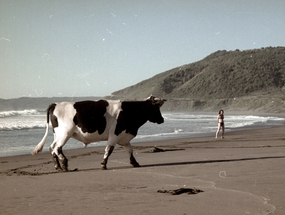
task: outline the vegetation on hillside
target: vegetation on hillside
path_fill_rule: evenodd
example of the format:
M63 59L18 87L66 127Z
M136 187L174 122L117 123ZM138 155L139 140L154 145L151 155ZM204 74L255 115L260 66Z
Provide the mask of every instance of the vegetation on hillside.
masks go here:
M271 99L277 95L282 97L285 90L285 47L277 47L275 48L270 47L261 49L226 51L218 51L197 62L181 66L159 74L149 79L124 89L112 93L113 97L128 99L139 99L144 98L151 94L171 100L197 101L194 106L201 107L210 107L209 101L220 100L228 104L230 100L235 100L239 98L254 96L260 97L261 96Z
M285 113L285 47L267 48L255 49L251 50L219 51L213 53L200 61L178 67L159 74L149 79L143 81L137 84L115 92L110 96L105 98L129 100L141 100L151 95L162 97L167 100L162 109L170 111L214 111L221 109L236 111L255 111L271 113ZM45 110L50 103L64 101L95 100L100 99L95 97L67 98L55 98L34 98L0 99L0 111L32 109Z

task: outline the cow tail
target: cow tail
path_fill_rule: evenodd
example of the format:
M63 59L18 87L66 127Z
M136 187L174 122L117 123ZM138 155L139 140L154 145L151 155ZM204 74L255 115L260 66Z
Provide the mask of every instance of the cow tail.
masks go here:
M47 110L47 118L46 131L44 136L40 142L35 147L31 154L34 155L35 155L42 151L43 148L47 138L49 129L49 118L50 112L52 112L54 110L55 106L55 104L52 104L52 106L51 104Z

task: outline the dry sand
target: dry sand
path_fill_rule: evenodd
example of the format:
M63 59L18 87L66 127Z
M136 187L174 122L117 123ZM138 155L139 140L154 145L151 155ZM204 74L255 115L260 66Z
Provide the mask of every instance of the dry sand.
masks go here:
M34 156L30 155L0 158L0 188L1 192L0 203L0 214L158 214L193 214L198 215L219 214L269 214L280 215L285 214L285 141L284 126L280 126L269 129L258 129L226 133L225 138L216 140L212 137L180 139L157 142L138 143L133 144L135 157L142 167L134 169L129 163L128 155L123 148L117 146L109 159L107 171L100 170L100 163L105 148L101 147L64 151L69 160L69 169L78 168L78 171L63 173L59 173L54 170L50 154L45 153ZM172 195L168 193L159 193L158 190L174 190L180 188L195 188L204 191L197 194L188 194ZM167 151L156 153L148 153L153 149L154 145Z

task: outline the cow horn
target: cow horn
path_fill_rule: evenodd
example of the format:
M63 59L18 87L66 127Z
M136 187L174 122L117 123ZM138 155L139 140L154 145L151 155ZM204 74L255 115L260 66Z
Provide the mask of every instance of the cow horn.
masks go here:
M152 96L152 93L150 96L143 100L146 100L144 101L149 100L154 100L154 98L156 97Z

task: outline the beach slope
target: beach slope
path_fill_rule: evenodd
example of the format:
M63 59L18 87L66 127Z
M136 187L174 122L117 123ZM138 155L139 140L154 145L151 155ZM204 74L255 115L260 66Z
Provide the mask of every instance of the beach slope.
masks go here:
M28 155L0 158L0 188L1 192L0 201L0 214L197 214L232 214L284 214L285 156L285 126L273 127L275 128L249 130L226 133L225 138L217 140L213 137L179 139L156 142L139 143L133 144L135 158L141 164L141 168L133 168L129 163L128 155L123 148L117 146L109 159L107 171L100 170L100 162L103 156L104 148L100 147L72 150L66 150L65 154L69 160L69 168L78 170L71 172L56 172L53 167L50 154L45 153L34 156ZM153 152L155 146L164 151L160 152ZM179 188L182 193L172 193Z

